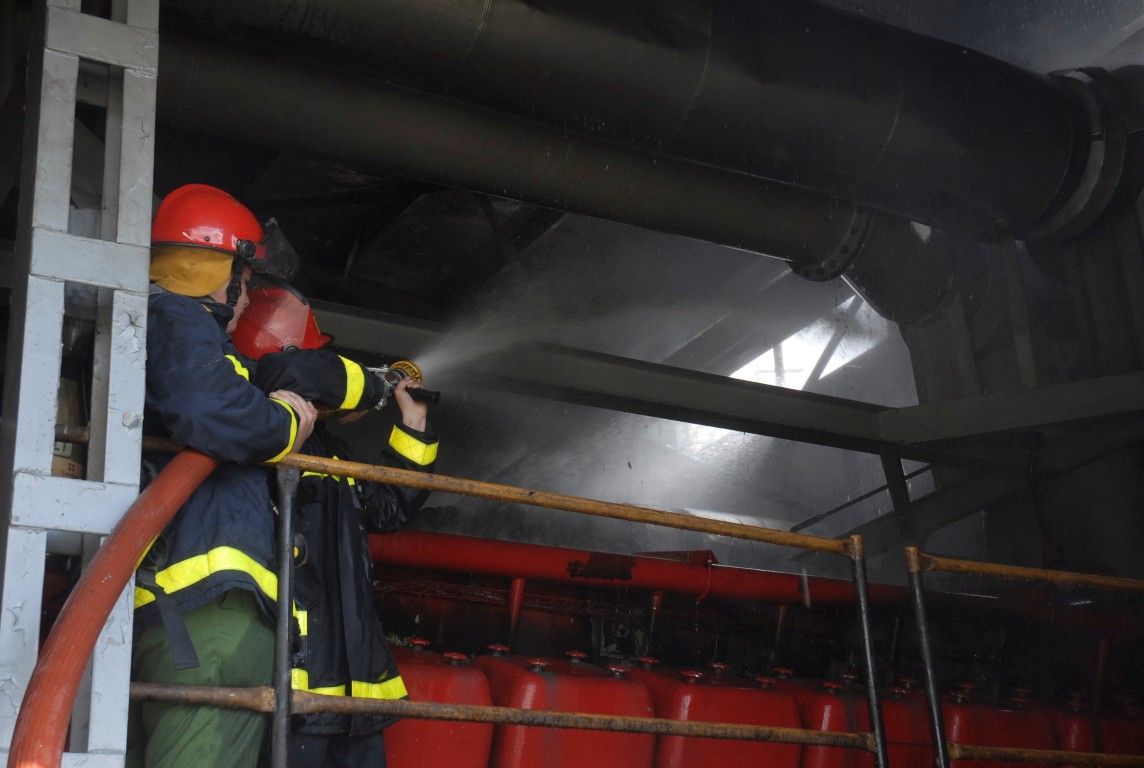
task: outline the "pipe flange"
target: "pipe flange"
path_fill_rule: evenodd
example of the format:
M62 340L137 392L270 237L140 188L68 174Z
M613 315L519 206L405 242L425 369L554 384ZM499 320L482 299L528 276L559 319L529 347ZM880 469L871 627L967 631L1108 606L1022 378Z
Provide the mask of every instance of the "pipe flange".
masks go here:
M854 207L849 228L838 246L822 260L810 263L797 261L790 262L790 269L798 276L812 281L821 282L830 280L841 276L851 264L859 252L870 228L873 217L869 209Z
M1083 105L1088 121L1088 151L1084 168L1070 195L1047 216L1038 221L1028 232L1017 234L1025 240L1065 241L1082 233L1098 219L1113 196L1122 177L1127 148L1128 130L1117 108L1119 89L1104 70L1086 69L1054 73L1050 76L1060 87Z

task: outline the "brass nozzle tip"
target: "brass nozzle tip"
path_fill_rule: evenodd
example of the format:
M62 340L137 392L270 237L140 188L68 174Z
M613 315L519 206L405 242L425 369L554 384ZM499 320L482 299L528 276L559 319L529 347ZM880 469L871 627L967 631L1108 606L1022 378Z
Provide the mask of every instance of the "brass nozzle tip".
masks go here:
M422 372L419 366L415 362L404 360L393 363L390 367L391 370L399 371L412 381L420 383L422 380Z

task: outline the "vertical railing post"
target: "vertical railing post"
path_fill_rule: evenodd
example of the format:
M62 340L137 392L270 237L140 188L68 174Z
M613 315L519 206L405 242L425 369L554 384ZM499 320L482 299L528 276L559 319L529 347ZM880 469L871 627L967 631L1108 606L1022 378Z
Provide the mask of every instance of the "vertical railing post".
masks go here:
M935 768L950 768L950 759L945 738L944 725L933 660L930 634L925 608L921 560L918 548L910 545L905 550L911 594L917 627L931 729L931 735L934 746Z
M859 535L852 535L849 539L848 546L859 609L860 628L863 651L867 694L872 732L874 736L878 768L888 768L888 755L882 713L878 693L875 654L873 648L871 617L863 538Z
M300 478L299 469L280 466L277 470L277 486L279 502L278 539L277 557L278 561L278 581L276 615L273 685L275 690L275 707L272 725L271 765L275 768L283 768L287 765L290 723L292 653L291 648L293 551L294 545L293 522L294 502Z

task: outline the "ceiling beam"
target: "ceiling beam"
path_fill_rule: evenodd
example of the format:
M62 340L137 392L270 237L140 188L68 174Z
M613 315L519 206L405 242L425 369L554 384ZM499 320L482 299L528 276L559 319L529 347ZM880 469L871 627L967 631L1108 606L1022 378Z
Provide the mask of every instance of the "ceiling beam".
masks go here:
M885 513L837 535L839 539L856 534L863 536L867 557L873 557L906 546L907 542L903 540L902 519L918 540L907 543L924 543L932 533L998 503L1027 492L1029 488L1029 479L1026 473L1014 472L978 474L952 483L912 501L900 512ZM791 556L792 561L805 563L814 558L814 553L802 552Z
M374 354L380 354L409 359L414 359L441 342L446 335L443 327L433 323L414 320L403 316L315 300L311 302L322 331L334 337L334 345L343 349Z
M909 407L886 410L879 415L880 435L885 440L907 446L942 441L1033 431L1049 427L1144 413L1144 371L1126 374L1055 384L1029 389L994 393L975 397L929 403Z
M1003 501L1028 491L1030 482L1027 474L1010 472L978 475L948 485L910 502L905 508L903 516L922 544L932 533ZM891 513L878 517L854 528L841 536L857 534L864 536L867 555L872 556L904 546L897 516Z

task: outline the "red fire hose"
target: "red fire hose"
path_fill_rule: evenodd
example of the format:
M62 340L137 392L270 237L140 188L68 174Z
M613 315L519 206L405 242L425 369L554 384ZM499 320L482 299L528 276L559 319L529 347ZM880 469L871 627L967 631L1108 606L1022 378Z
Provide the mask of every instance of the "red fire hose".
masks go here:
M61 762L67 728L80 679L107 618L145 550L194 491L218 464L218 460L190 449L180 452L155 478L132 505L98 551L65 604L39 655L18 715L9 753L8 768L58 768Z

